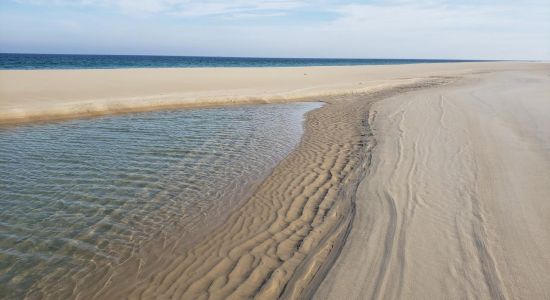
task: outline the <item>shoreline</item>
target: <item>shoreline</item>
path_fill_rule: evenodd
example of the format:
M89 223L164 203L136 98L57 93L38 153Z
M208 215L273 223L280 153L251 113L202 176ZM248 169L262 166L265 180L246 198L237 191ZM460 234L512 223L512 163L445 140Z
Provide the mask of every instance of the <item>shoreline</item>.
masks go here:
M397 69L374 74L367 90L325 96L326 105L307 114L304 134L299 144L235 211L230 212L226 222L190 248L171 247L154 252L150 259L131 265L107 278L98 291L82 282L74 297L99 297L109 299L125 297L156 298L156 297L234 299L246 298L331 299L336 297L397 298L403 295L415 295L419 298L469 297L500 298L543 298L550 289L550 279L545 271L549 266L550 237L544 232L548 208L544 201L550 193L547 177L550 165L544 143L529 134L548 127L529 124L529 114L517 114L523 119L501 118L503 113L525 113L512 104L516 99L529 100L548 97L543 88L550 71L547 65L530 63L516 64L461 66L444 70L424 69L415 77L409 77ZM539 118L543 120L546 106L541 106ZM528 87L539 89L534 94Z
M274 168L290 153L294 151L301 140L308 113L319 108L320 103L303 103L308 107L308 111L303 114L291 128L300 128L301 133L296 133L293 145L284 152L277 152L285 155L278 156L276 160L272 160L262 172L257 172L252 176L240 177L231 184L222 197L210 198L220 205L210 205L210 209L202 209L194 214L190 213L193 207L190 206L185 220L176 217L165 223L166 227L160 227L150 223L144 228L151 228L152 235L147 235L148 239L133 248L131 253L126 252L118 258L115 266L106 265L104 261L98 260L94 272L87 274L80 272L81 268L71 268L62 272L51 272L35 283L28 296L30 298L47 298L48 294L55 294L60 298L72 298L67 291L73 289L77 292L96 291L103 285L102 280L110 278L112 272L123 273L130 277L138 271L142 262L154 259L169 259L174 251L181 251L191 248L210 234L214 230L221 227L231 212L238 210L256 191L261 184L272 174ZM165 186L168 192L185 195L183 198L187 197L187 193L182 193L177 182ZM212 184L217 180L213 180L208 183L197 186L206 193L213 187L221 190L221 186ZM269 114L271 109L278 110L277 105L270 105L259 109L265 113ZM153 216L160 216L156 213L157 207L152 212L148 209L144 210L146 217L148 212ZM243 162L247 159L253 159L255 154L251 153L238 161ZM103 120L96 120L88 123L104 124ZM254 140L260 140L261 136L254 134ZM59 251L59 257L66 255L63 251ZM243 167L250 167L250 163L243 163ZM147 206L148 198L142 198L146 201L142 204ZM282 106L293 107L294 103ZM159 119L149 118L154 123ZM116 248L112 248L112 253L117 253ZM276 136L280 136L278 132L272 132ZM271 158L262 153L263 158ZM37 265L36 270L44 269ZM178 202L186 200L177 198ZM164 118L161 113L160 122ZM149 199L153 203L155 197ZM248 121L251 118L244 116ZM229 119L233 118L229 114ZM117 123L112 123L115 127ZM198 172L202 171L199 167ZM76 287L75 282L79 283Z
M292 102L307 99L369 92L398 84L411 83L422 78L444 74L454 76L466 73L473 69L502 69L517 68L530 63L504 62L461 62L459 63L439 63L396 65L305 67L220 68L127 69L59 70L0 70L0 125L59 120L115 114L169 109L251 104Z
M352 96L336 96L328 98L324 107L308 112L305 122L305 130L300 143L271 173L242 204L229 214L224 224L214 227L209 234L190 247L171 244L162 249L154 249L150 257L143 262L128 262L123 268L115 269L98 293L97 287L77 289L78 296L114 299L127 295L153 298L161 296L183 298L200 298L207 294L219 299L253 297L272 299L280 297L294 299L312 296L336 260L350 232L354 216L354 200L359 182L363 178L370 159L370 149L374 146L368 123L363 117L374 102L398 93L446 83L448 79L432 79L417 84L400 86L371 93ZM139 265L139 271L136 277L127 278ZM217 282L224 278L232 278L220 287ZM174 273L182 274L174 277Z

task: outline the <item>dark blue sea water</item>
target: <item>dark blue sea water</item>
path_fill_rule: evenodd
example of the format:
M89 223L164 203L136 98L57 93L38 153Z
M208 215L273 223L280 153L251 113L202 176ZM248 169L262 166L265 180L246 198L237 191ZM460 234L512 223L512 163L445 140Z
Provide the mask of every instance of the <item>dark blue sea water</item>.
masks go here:
M347 59L317 58L264 58L242 57L212 57L190 56L156 56L134 55L83 55L61 54L22 54L0 53L0 69L100 69L123 68L152 68L201 67L283 67L306 66L333 66L356 65L391 65L398 64L463 62L472 60L409 59Z

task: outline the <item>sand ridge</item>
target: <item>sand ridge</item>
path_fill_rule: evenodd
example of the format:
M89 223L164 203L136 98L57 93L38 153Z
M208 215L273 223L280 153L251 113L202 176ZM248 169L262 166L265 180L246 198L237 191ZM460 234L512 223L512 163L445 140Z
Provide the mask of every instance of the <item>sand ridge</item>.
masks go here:
M163 69L96 69L74 70L0 70L0 125L25 122L42 121L95 116L109 114L179 108L227 105L250 103L272 103L294 101L309 97L320 98L335 95L346 95L363 92L369 92L374 88L390 87L405 82L413 82L418 78L426 78L432 76L452 76L491 69L519 69L526 63L502 62L484 62L482 63L444 63L401 65L258 68L185 68Z

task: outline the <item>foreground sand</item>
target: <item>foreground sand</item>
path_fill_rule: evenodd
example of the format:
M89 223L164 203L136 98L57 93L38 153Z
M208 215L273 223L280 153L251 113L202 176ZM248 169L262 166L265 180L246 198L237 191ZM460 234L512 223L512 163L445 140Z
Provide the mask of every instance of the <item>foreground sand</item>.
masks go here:
M356 199L357 213L344 250L317 293L317 299L550 299L550 67L541 71L529 70L472 74L451 85L404 94L374 104L370 113L376 145L367 177L360 184Z
M305 134L301 143L273 172L241 207L232 212L224 223L191 246L179 243L177 238L156 243L142 255L129 260L109 274L91 274L80 279L75 287L45 281L34 287L29 296L42 298L45 294L57 298L236 299L314 298L323 299L547 299L550 293L550 169L550 69L548 64L518 63L460 64L362 67L266 69L221 70L218 78L215 71L199 70L199 79L148 82L141 78L139 89L131 80L101 92L88 87L79 75L97 78L90 83L94 88L109 86L96 72L105 76L121 72L142 78L167 72L183 75L182 70L150 70L140 75L130 70L84 72L86 71L3 72L2 105L17 111L27 111L24 118L9 118L17 115L4 114L6 122L79 115L64 114L30 113L42 101L55 101L53 107L98 101L102 103L125 101L128 111L137 96L185 86L193 90L192 83L204 82L191 93L197 99L211 95L230 101L237 95L266 95L258 101L284 101L305 96L320 95L327 105L308 114ZM63 97L61 85L70 74L77 78ZM34 87L42 74L50 74L54 81ZM136 105L144 109L155 109L148 100ZM27 89L12 87L17 82L28 82ZM316 81L312 84L304 80L304 70ZM169 105L189 105L184 97ZM21 104L6 95L23 95ZM230 75L238 78L224 83L222 77ZM100 98L111 92L117 97ZM120 112L104 109L101 113ZM70 102L72 90L76 102Z

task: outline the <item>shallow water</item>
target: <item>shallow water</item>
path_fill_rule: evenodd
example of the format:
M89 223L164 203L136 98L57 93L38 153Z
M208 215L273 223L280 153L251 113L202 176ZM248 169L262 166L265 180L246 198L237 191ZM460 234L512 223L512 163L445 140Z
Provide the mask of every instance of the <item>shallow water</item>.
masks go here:
M247 106L140 113L91 119L0 128L0 298L18 298L31 290L40 289L39 282L74 281L102 268L114 268L129 257L138 253L140 248L155 237L168 236L177 231L178 237L185 238L185 233L195 231L223 215L242 198L243 193L265 177L268 172L294 148L299 141L303 130L302 122L307 111L320 107L320 103L294 103L290 104Z

